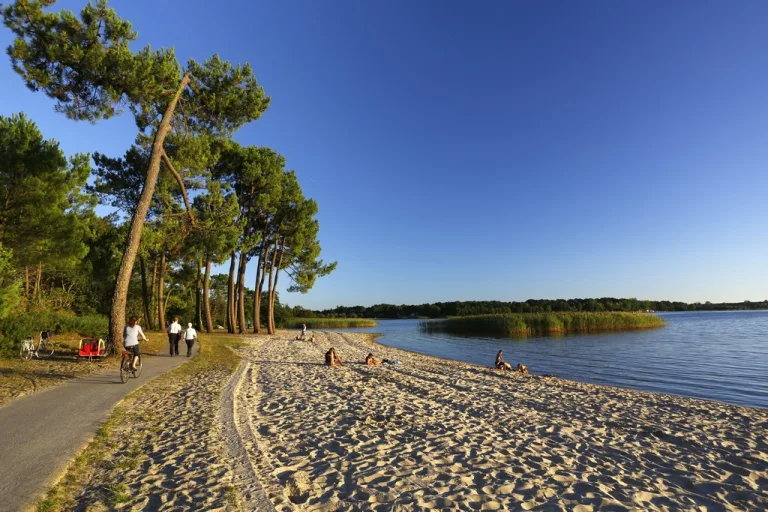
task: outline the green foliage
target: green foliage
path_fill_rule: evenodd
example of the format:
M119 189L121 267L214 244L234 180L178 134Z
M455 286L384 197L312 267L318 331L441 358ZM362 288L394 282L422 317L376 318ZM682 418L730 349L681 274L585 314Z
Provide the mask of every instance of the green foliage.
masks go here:
M420 327L425 332L444 332L460 334L505 336L510 335L540 335L645 329L662 327L666 324L663 319L653 314L617 312L605 313L593 313L580 312L576 313L540 313L483 315L459 317L421 322Z
M191 76L191 85L183 92L182 103L186 106L182 113L185 125L194 133L205 133L225 136L229 135L246 123L259 118L268 108L270 100L259 85L249 64L233 66L228 61L222 61L217 54L200 64L193 60L188 60L187 71Z
M237 246L237 241L242 229L238 218L239 206L237 198L234 194L224 194L220 183L216 181L210 181L206 193L197 196L193 201L197 223L196 230L193 234L192 244L203 249L207 258L216 263L223 263Z
M21 297L21 281L14 278L13 266L11 262L12 250L0 247L0 321L6 318L19 304Z
M24 291L27 308L42 301L40 290L54 276L61 277L79 267L88 251L89 225L93 217L94 200L82 192L90 171L87 155L78 154L67 160L57 142L44 139L34 122L20 114L9 117L0 116L0 197L4 198L0 207L0 246L13 250L12 268L6 268L4 280L12 284L22 275L29 277L31 268L35 279L34 295L30 295L30 287L26 286ZM55 304L69 304L71 288L68 283L56 288L46 298ZM15 285L2 294L10 297L15 296Z
M282 325L287 328L302 328L303 324L306 324L308 329L354 328L375 327L378 323L374 320L369 319L349 318L289 318Z
M16 350L18 342L34 334L36 338L41 330L52 330L55 334L70 333L75 333L80 336L86 337L103 336L107 331L108 321L105 315L76 315L72 313L63 313L48 311L26 313L13 315L0 320L0 353L7 354Z
M56 109L72 119L94 121L111 117L121 112L121 107L127 103L139 120L155 116L157 104L166 101L167 92L177 88L181 72L172 49L152 51L149 46L135 53L128 46L138 37L130 23L119 18L113 9L108 8L106 0L98 0L95 5L90 3L82 9L79 18L70 11L47 12L43 9L54 4L56 0L18 0L3 9L4 24L17 35L14 44L7 49L14 69L22 77L29 88L34 91L41 90L57 101Z
M73 265L86 254L87 248L82 241L87 232L82 217L89 215L93 205L81 192L90 172L87 155L77 154L67 161L57 142L44 139L36 125L22 113L9 117L0 116L0 197L5 198L0 207L0 244L13 248L16 261L21 266L30 266L38 264L54 264L59 268Z

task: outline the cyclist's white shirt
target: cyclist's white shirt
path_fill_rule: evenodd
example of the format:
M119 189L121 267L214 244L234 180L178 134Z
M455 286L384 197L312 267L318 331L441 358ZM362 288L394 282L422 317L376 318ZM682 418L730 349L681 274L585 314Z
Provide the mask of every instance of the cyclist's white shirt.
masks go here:
M171 323L168 329L168 332L172 334L176 334L181 332L183 330L178 322L174 322L172 323Z
M138 324L133 327L127 325L124 330L124 339L123 346L128 347L138 345L138 338L140 335L142 339L147 340L140 326Z

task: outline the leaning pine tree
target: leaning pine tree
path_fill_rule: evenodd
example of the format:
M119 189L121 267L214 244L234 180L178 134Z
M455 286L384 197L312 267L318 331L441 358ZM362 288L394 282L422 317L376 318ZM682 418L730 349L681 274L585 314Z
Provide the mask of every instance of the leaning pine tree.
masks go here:
M149 161L141 194L131 220L128 236L117 276L110 317L110 336L121 347L129 281L141 238L143 223L150 205L162 161L168 159L163 145L175 118L184 117L179 121L192 132L227 136L247 122L258 119L270 103L257 82L249 65L235 67L215 56L200 64L191 59L185 68L179 64L172 49L151 50L148 46L135 53L128 45L138 37L130 23L119 18L104 0L85 6L78 19L71 11L47 12L43 9L54 4L56 0L17 0L3 9L4 24L18 36L8 50L14 69L33 91L41 90L57 101L56 110L75 120L97 121L119 114L126 105L133 114L140 131L154 134Z

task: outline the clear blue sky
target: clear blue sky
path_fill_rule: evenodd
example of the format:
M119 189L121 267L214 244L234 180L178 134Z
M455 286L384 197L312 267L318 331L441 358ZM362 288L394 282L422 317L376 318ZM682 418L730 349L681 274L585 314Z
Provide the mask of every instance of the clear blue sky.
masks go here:
M275 2L184 1L151 3L115 0L109 4L138 28L141 45L174 46L180 59L203 59L215 52L233 62L250 62L273 102L267 114L235 135L242 144L269 145L284 154L308 194L319 201L323 258L339 261L339 268L305 296L281 293L282 302L318 308L357 304L614 296L692 301L735 301L768 299L768 95L768 3L756 1L614 2L287 1ZM136 134L130 115L93 126L68 120L53 112L53 101L27 91L5 58L0 70L0 114L24 110L69 153L98 150L114 156L124 153ZM0 41L4 48L12 38L3 26ZM58 3L79 11L82 0Z

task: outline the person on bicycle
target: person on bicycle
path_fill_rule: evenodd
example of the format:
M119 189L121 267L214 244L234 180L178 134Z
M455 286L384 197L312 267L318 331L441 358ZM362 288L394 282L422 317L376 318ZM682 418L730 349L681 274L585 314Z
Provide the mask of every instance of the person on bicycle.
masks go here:
M137 323L138 317L134 316L131 316L127 325L124 330L123 337L124 337L123 344L126 351L133 353L132 365L131 366L133 372L137 371L136 365L140 356L139 341L139 335L144 341L148 341L141 328Z

